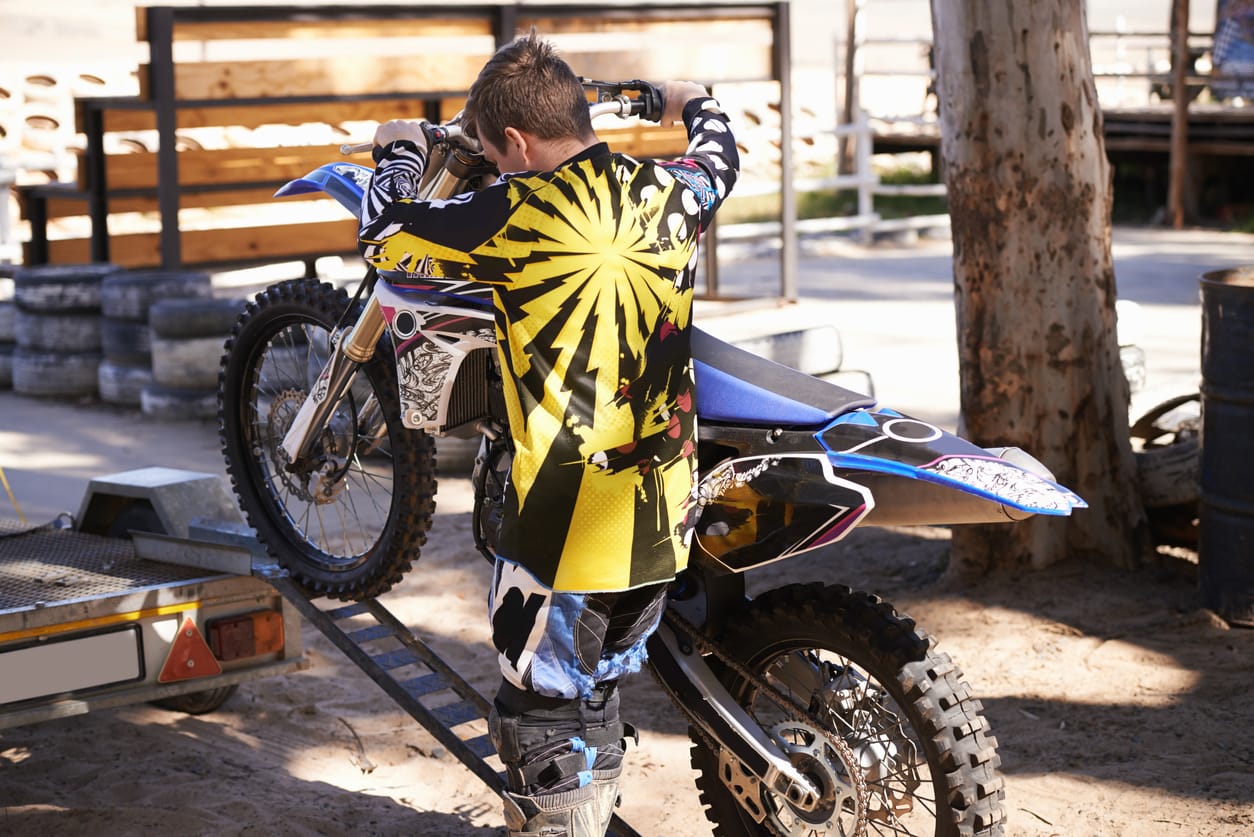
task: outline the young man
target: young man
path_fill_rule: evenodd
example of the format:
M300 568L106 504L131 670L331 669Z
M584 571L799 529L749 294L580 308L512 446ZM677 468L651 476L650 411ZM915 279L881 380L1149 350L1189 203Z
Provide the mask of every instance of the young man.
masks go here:
M504 47L487 63L469 93L463 124L503 176L491 187L456 199L429 203L414 199L428 153L420 124L398 120L380 125L375 136L376 172L364 204L360 240L364 256L375 266L476 279L494 286L496 330L514 455L490 604L494 640L504 676L490 721L492 737L509 773L504 815L511 835L603 836L613 813L627 727L619 720L616 681L642 665L645 641L660 621L666 584L686 565L695 510L695 419L689 330L697 240L735 181L739 159L726 117L702 85L665 81L663 125L683 119L692 140L684 160L662 163L613 154L592 131L584 89L567 64L535 32Z

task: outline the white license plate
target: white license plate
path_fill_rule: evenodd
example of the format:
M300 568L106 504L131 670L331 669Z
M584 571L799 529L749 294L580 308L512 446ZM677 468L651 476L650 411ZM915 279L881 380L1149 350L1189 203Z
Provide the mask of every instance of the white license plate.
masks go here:
M0 705L142 679L143 667L138 626L131 625L119 630L56 641L47 641L0 653Z

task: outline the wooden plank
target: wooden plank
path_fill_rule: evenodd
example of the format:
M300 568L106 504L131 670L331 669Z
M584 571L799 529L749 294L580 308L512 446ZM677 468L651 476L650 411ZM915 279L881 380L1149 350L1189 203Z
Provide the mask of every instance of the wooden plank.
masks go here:
M518 32L525 35L532 25L559 48L577 74L602 79L644 78L648 79L687 78L707 83L772 79L773 18L703 16L695 11L664 19L649 17L635 19L608 15L592 17L568 16L531 16L525 6L519 7Z
M240 184L282 182L300 177L322 164L345 160L337 146L295 146L283 148L239 148L181 151L178 155L180 185L184 188L236 183ZM108 188L112 190L155 189L157 185L156 152L113 155L106 160ZM352 158L354 162L369 166L369 158L364 155Z
M1169 138L1112 137L1105 141L1106 151L1158 152L1169 155L1171 144ZM1254 144L1238 142L1198 141L1191 141L1189 145L1190 154L1194 156L1254 156Z
M48 219L71 217L86 216L88 212L88 203L85 194L77 198L48 197L45 202L45 212Z
M351 218L346 220L276 226L184 231L181 236L184 266L244 264L272 261L276 262L314 257L356 253L357 222ZM110 261L127 269L160 266L159 233L116 234L110 237ZM64 239L49 241L49 262L58 264L90 262L90 242L85 239Z
M234 127L255 128L262 125L279 124L295 125L313 123L336 125L345 122L381 120L394 118L417 119L425 115L426 101L416 94L393 99L292 103L270 103L255 105L224 105L220 107L201 107L179 108L176 112L176 126L179 130L206 127ZM135 132L155 130L155 113L150 110L124 109L106 109L104 116L105 133Z
M223 184L274 183L295 179L324 164L345 160L336 146L295 146L282 148L239 148L181 151L178 156L180 184L186 189ZM615 150L635 156L673 156L683 152L687 145L687 138L682 128L660 128L648 124L625 129L602 130L601 135ZM106 161L106 177L109 190L155 189L157 185L157 155L154 151L110 155ZM370 166L368 156L356 155L351 161ZM213 205L211 193L206 193L205 205ZM80 172L80 180L85 181L85 172Z
M343 220L301 223L281 226L247 227L221 230L187 231L182 233L182 249L184 262L190 264L229 263L235 261L275 261L333 254L357 253L357 236L359 222L351 217Z
M408 58L361 55L279 61L227 61L177 64L175 68L175 94L178 101L217 100L314 96L344 96L389 93L412 93L416 81L420 80L424 90L433 93L467 91L489 56L486 52L448 55L418 55ZM151 98L148 67L142 66L140 74L141 97Z
M421 7L410 10L411 17L375 18L346 16L339 19L307 19L214 21L175 21L173 36L175 41L258 40L290 40L401 38L455 38L493 35L492 18L487 10L472 17L474 7L467 7L468 17L449 17L425 16Z
M685 128L679 127L662 128L657 126L637 124L625 129L598 129L598 136L609 145L611 150L640 158L667 158L681 156L686 150L689 142Z
M142 236L119 236L111 239L111 248L117 251L110 254L110 262L125 268L155 267L160 265L158 237L155 233ZM48 261L52 264L68 264L92 262L89 239L55 239L48 242ZM127 242L124 246L118 246L118 242Z
M323 193L313 193L274 198L275 188L267 186L262 188L221 191L189 191L180 195L180 208L193 209L244 206L281 202L317 200L327 198ZM47 217L51 219L86 216L88 211L86 197L77 198L50 198L46 203ZM110 197L109 202L109 214L159 211L156 196Z

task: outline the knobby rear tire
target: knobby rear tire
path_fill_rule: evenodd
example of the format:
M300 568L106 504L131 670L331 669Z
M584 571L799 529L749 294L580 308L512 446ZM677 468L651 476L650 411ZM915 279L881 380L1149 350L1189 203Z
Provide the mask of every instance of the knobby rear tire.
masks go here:
M314 280L294 280L269 287L246 306L226 343L219 383L220 437L228 474L246 518L268 550L308 593L349 601L375 597L393 587L418 558L434 513L436 491L434 448L428 435L402 427L392 354L384 339L372 359L359 369L354 387L332 423L344 439L344 426L359 428L360 408L372 393L385 419L386 439L376 450L350 429L347 433L349 466L341 491L327 504L303 503L298 492L288 490L296 479L272 459L284 428L271 433L266 415L283 396L294 409L321 367L322 356L309 360L310 351L299 335L312 334L320 339L336 327L350 302L345 292ZM325 518L334 524L337 517L351 516L364 527L359 543L345 536L343 548L332 548L321 536ZM363 510L373 517L368 523L359 517ZM308 369L284 372L294 364Z
M919 768L922 784L902 797L909 799L914 811L893 823L871 817L866 834L975 835L986 837L1004 834L1004 782L998 771L1000 760L981 707L948 656L931 650L929 640L915 629L914 622L877 597L844 587L807 584L774 589L753 600L718 640L752 672L769 679L772 666L794 653L814 652L829 663L857 672L865 692L857 703L870 709L855 717L876 719L871 726L844 728L845 741L856 750L861 743L887 740L887 718L901 723L891 728L894 740L909 738L924 756ZM718 759L693 735L692 759L702 800L717 837L763 837L785 833L781 827L755 823L719 778ZM760 712L769 702L733 671L725 671L720 677L737 701L766 724ZM877 808L876 793L887 787L904 788L896 774L881 780L867 776L873 811ZM814 693L791 695L802 707L822 716ZM830 821L803 833L821 835L840 833ZM882 689L880 701L868 700L872 683Z

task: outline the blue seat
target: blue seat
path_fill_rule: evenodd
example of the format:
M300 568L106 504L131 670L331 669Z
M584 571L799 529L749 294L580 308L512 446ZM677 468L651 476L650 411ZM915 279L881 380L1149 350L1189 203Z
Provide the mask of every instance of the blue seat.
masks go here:
M692 332L692 348L695 365L697 414L701 421L789 428L824 426L837 416L855 409L874 406L875 399L808 375L720 340L695 327Z

